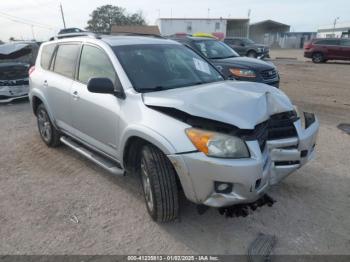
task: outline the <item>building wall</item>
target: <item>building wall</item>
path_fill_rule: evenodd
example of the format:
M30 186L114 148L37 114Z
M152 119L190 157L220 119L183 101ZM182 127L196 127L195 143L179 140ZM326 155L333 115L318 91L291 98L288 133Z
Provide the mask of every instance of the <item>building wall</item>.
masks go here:
M349 31L350 31L350 26L349 28L345 28L338 30L340 29L335 29L333 32L333 29L325 30L320 30L318 31L317 36L319 38L331 38L333 37L337 38L341 38L343 34Z
M185 33L192 34L200 32L205 33L222 32L226 35L226 25L227 23L225 19L160 19L157 21L161 35L171 35L177 33Z

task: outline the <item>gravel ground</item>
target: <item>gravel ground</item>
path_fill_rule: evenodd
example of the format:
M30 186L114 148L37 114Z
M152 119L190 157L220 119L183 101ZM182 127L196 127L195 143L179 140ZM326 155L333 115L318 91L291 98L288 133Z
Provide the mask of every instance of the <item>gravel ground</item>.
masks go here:
M316 159L272 189L270 195L278 202L272 207L263 207L246 218L224 218L213 208L203 215L198 215L194 205L182 198L181 205L181 218L177 222L169 224L156 224L148 217L138 179L133 177L114 177L78 155L64 146L57 149L50 149L40 140L34 117L26 101L9 105L0 105L0 254L199 254L245 254L249 245L257 236L259 232L276 235L278 239L274 254L350 254L350 176L348 171L350 166L350 136L336 128L339 123L350 122L350 64L342 63L315 64L295 61L276 61L282 77L282 89L303 109L316 112L321 122Z

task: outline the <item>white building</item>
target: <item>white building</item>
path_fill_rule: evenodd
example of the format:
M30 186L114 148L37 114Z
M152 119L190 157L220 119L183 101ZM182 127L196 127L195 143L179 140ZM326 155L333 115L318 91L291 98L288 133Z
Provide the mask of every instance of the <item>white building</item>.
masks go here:
M221 33L225 36L239 36L243 37L247 36L247 32L249 24L249 19L241 19L219 18L161 18L157 20L157 24L162 35L172 35L178 33L194 34L195 33Z
M338 38L345 37L349 37L350 29L350 22L346 22L348 23L337 23L335 27L333 26L335 25L329 25L320 27L317 32L317 37L320 38L330 38L334 37Z

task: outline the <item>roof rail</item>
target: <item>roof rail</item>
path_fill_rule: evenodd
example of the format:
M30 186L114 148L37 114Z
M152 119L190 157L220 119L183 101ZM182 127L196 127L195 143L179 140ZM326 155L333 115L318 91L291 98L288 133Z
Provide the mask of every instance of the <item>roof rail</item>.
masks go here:
M100 39L100 36L94 33L90 32L80 32L78 33L74 33L60 34L55 37L55 39L61 39L75 37L85 37L83 36L97 39Z
M155 34L142 33L126 32L115 32L110 35L112 36L116 36L120 35L125 36L143 36L147 37L147 36L151 37L160 38L164 38L163 36Z

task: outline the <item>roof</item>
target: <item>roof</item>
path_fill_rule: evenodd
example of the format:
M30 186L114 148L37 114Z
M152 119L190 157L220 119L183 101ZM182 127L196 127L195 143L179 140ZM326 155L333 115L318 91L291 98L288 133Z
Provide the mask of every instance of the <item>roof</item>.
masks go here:
M147 44L179 44L176 42L168 39L160 38L149 37L139 36L105 36L100 39L102 40L108 44L112 46L130 45Z
M138 33L143 34L160 35L160 32L158 26L154 25L155 26L149 26L133 25L121 26L117 25L113 25L111 30L111 34L126 33Z
M248 18L226 18L221 17L217 18L158 18L158 20L242 20L247 21L250 19Z
M285 24L275 21L268 19L270 20L266 20L254 23L251 23L250 26L257 26L263 24L269 24L273 25L280 26L290 27L290 25Z
M341 23L337 23L335 27L335 29L350 29L350 22L345 22ZM321 26L317 29L319 30L333 30L334 26L334 24L330 25Z

